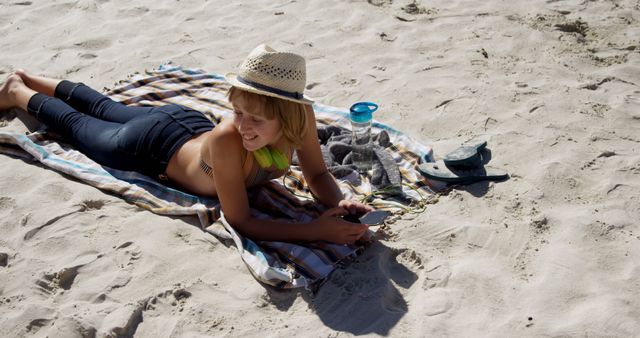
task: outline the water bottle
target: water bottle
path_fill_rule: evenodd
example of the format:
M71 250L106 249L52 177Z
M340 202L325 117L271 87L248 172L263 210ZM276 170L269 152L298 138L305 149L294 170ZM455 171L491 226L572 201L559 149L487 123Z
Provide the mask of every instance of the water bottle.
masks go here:
M372 113L378 109L378 105L371 102L359 102L352 105L350 109L350 117L352 129L352 162L356 167L359 172L363 173L369 171L372 167L373 154L371 133L372 119Z

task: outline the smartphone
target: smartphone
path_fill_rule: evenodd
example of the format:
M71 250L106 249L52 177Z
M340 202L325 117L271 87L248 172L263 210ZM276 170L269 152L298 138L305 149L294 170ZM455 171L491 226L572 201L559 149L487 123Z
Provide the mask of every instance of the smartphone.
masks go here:
M380 210L376 210L367 213L359 218L360 223L371 225L379 225L383 224L385 219L390 215L387 211Z
M379 210L374 210L376 211L369 212L360 217L351 214L343 216L344 220L355 223L359 223L371 225L378 225L383 224L384 220L390 215L387 211Z

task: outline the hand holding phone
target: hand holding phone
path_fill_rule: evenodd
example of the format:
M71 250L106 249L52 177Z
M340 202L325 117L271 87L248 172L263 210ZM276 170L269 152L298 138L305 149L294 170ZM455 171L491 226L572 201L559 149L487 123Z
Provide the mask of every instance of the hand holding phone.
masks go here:
M384 221L390 214L386 211L380 210L376 210L367 213L361 216L350 214L343 216L343 220L355 223L359 223L371 225L380 225L384 223Z

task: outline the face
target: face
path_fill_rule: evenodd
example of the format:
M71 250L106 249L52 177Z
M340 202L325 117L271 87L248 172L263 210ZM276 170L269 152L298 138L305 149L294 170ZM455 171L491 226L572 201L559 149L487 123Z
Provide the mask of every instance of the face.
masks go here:
M253 151L261 148L267 145L273 145L282 137L281 125L277 119L270 120L262 116L258 112L262 108L262 104L258 102L254 102L249 100L246 95L237 95L231 102L234 109L234 125L241 135L244 148L249 151Z

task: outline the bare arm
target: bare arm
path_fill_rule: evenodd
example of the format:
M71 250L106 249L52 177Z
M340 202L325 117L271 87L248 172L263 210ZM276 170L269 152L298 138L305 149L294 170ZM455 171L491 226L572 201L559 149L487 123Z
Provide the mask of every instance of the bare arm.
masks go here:
M364 205L356 201L345 200L343 195L335 179L327 169L326 165L322 156L318 139L315 115L311 106L307 104L307 132L304 137L302 148L297 151L303 174L311 190L321 203L330 208L338 206L343 207L353 214L361 214L374 209Z
M336 207L344 197L337 184L335 179L327 169L321 152L317 134L315 115L311 106L306 105L307 115L307 125L301 149L297 150L298 158L306 181L311 190L321 203L328 207Z
M335 217L347 213L346 209L339 207L333 208L324 213L321 217L309 223L291 223L274 220L265 220L251 217L242 166L245 152L239 134L234 130L232 125L221 123L214 131L210 148L213 171L217 192L226 220L238 231L244 235L256 240L303 241L324 240L337 243L351 243L360 238L366 229L365 225L355 225Z

